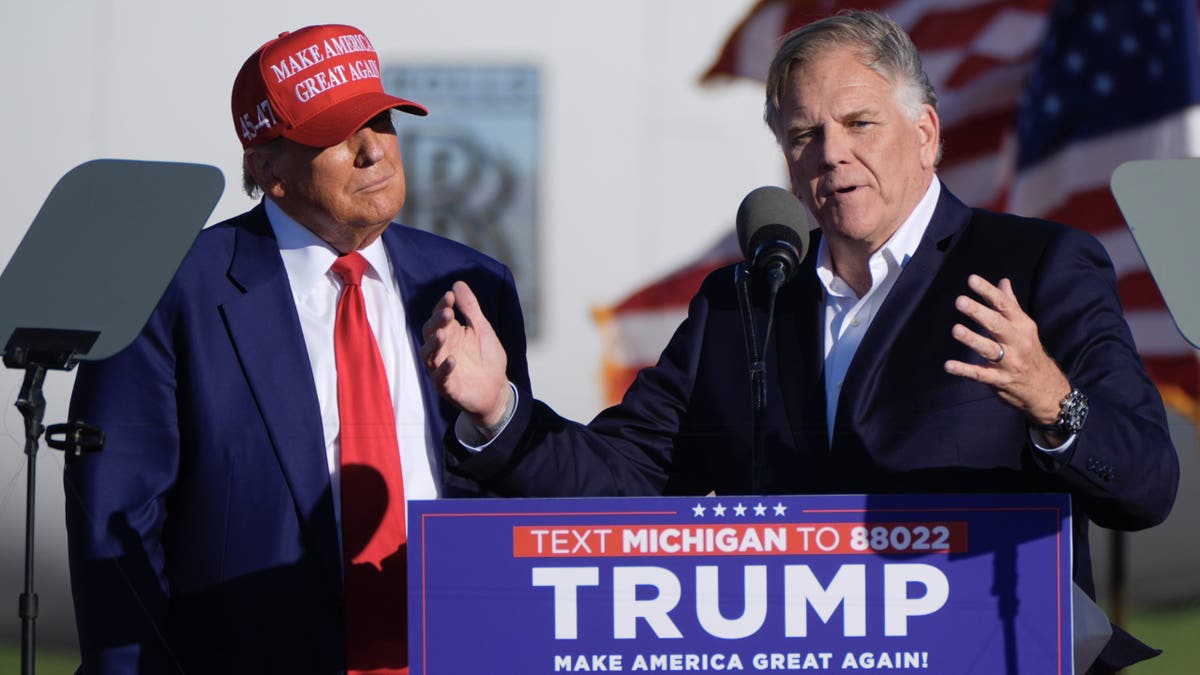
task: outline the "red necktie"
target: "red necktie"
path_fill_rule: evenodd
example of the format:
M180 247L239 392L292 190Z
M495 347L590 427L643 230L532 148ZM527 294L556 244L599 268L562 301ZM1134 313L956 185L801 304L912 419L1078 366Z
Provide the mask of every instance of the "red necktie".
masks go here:
M338 257L331 269L343 279L345 285L338 304L334 333L340 429L340 491L345 580L347 673L407 673L406 539L404 490L392 398L380 351L368 321L360 282L368 263L357 251Z

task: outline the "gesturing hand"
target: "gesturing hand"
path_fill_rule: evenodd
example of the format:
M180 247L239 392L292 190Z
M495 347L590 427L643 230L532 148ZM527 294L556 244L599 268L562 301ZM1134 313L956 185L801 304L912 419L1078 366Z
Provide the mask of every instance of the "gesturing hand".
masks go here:
M490 323L483 314L475 296L466 283L458 280L440 300L422 330L424 342L420 354L421 361L431 376L440 394L463 410L476 425L493 426L502 419L511 393L506 374L507 356ZM455 314L456 307L466 323L459 323Z
M1051 425L1059 416L1059 403L1072 389L1066 377L1041 344L1036 323L1021 308L1008 279L1002 279L998 287L974 274L968 278L968 287L981 298L982 302L966 295L957 296L955 307L986 331L986 336L975 332L960 323L952 327L953 337L989 361L981 366L954 360L945 361L944 368L948 373L982 382L993 388L1001 399L1026 415L1034 425Z

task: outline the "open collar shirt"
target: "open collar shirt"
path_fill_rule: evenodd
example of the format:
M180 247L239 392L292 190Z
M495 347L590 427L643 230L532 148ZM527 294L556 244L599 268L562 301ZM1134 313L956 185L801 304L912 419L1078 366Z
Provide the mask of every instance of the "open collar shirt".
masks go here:
M870 288L860 299L846 282L835 273L826 237L821 239L817 251L816 272L823 289L824 351L827 433L831 445L838 401L847 371L868 328L904 268L915 252L930 222L940 194L940 181L934 176L924 195L907 218L880 249L870 256L868 263L872 281Z

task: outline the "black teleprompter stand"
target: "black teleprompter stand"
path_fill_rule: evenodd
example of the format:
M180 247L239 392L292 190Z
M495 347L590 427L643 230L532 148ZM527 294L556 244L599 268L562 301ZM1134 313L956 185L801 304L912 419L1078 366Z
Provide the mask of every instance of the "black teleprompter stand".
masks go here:
M0 340L4 340L3 364L26 372L16 405L25 419L25 449L28 477L24 591L19 598L19 613L22 623L22 675L33 675L38 597L33 591L36 457L39 440L44 433L48 446L76 455L99 449L104 441L100 430L77 421L42 427L45 404L42 388L47 370L71 370L78 360L101 360L113 355L134 341L221 195L225 179L216 167L184 163L110 159L85 162L66 173L55 185L0 276Z
M36 483L36 461L40 436L45 432L48 446L74 455L100 450L103 444L103 432L81 422L55 424L44 430L42 423L45 407L43 384L47 369L71 370L78 358L89 351L100 334L94 331L16 328L5 346L3 361L6 367L25 370L24 380L15 405L24 418L27 465L24 589L20 596L18 609L21 620L21 675L35 675L36 620L38 615L38 597L34 590L34 578Z

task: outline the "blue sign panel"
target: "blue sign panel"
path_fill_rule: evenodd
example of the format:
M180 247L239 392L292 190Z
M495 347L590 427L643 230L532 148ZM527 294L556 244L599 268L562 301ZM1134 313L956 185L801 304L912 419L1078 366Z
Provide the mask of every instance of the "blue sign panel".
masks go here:
M831 496L511 500L440 500L409 503L410 660L413 674L617 672L722 672L863 671L954 673L1071 673L1071 563L1069 499L1063 495Z

